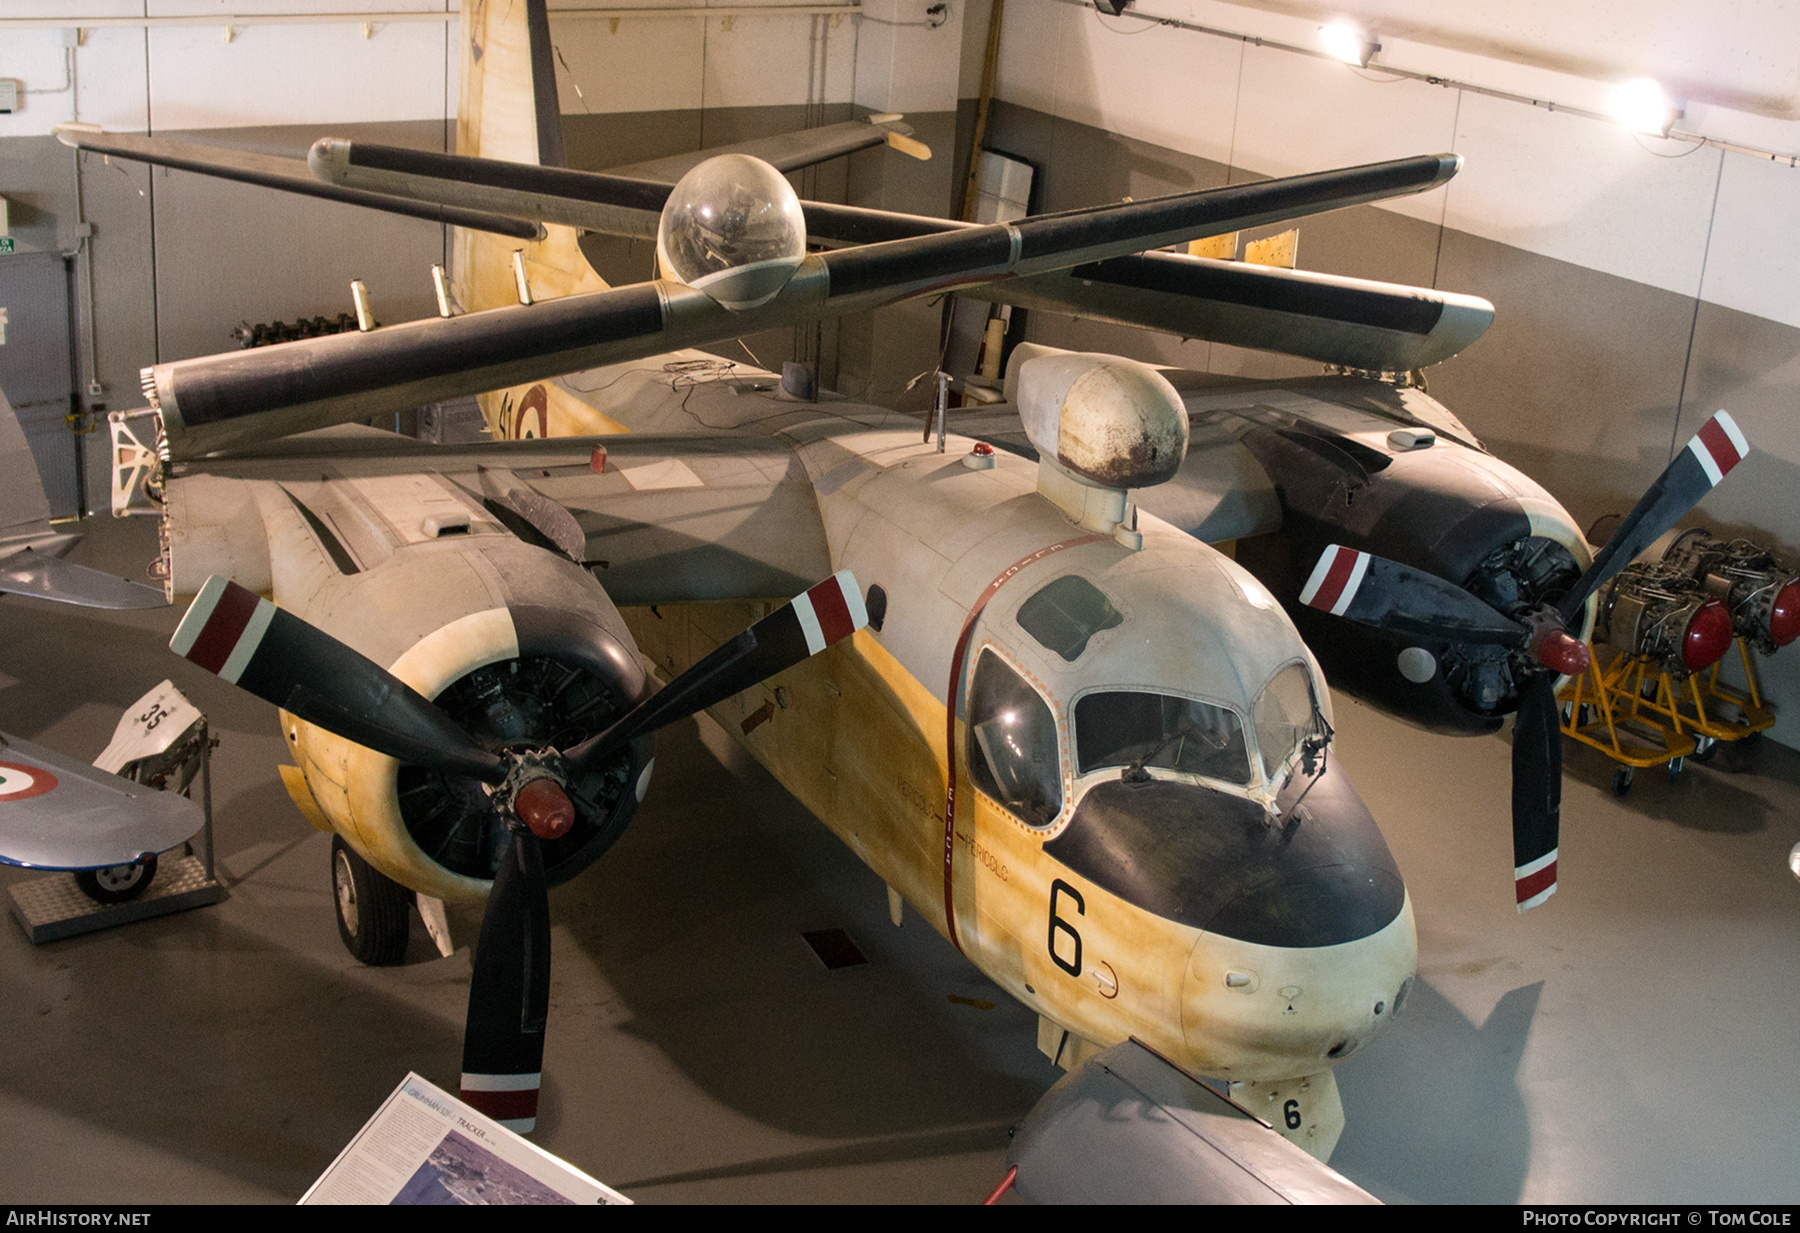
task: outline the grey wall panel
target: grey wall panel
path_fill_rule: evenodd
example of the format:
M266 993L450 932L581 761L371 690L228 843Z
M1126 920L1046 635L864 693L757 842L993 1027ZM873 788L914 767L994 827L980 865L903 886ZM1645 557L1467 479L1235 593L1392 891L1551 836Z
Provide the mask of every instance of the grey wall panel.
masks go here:
M216 353L236 345L229 330L241 324L352 312L350 281L360 277L367 285L379 320L387 324L436 314L429 266L445 261L445 230L437 224L157 167L154 171L159 361ZM439 120L400 123L213 130L167 137L302 159L313 141L324 135L419 148L443 149L444 127Z
M1439 272L1440 286L1482 295L1496 304L1496 320L1485 336L1461 356L1430 371L1431 390L1456 411L1496 454L1532 475L1559 497L1584 528L1602 514L1626 511L1667 464L1694 306L1690 298L1452 230L1445 230Z

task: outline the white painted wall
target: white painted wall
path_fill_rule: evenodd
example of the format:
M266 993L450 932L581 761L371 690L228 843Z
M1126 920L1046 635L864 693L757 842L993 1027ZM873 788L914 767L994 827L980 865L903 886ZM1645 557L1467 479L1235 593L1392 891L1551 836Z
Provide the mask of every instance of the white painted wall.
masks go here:
M1277 175L1448 149L1466 157L1465 171L1444 191L1400 200L1385 208L1625 278L1800 327L1800 292L1791 237L1800 218L1800 170L1733 153L1634 134L1623 126L1405 79L1266 47L1124 17L1114 20L1068 0L1042 0L1007 7L997 95L1009 102L1264 174ZM1264 37L1311 42L1316 20L1204 0L1141 0L1135 11L1170 14ZM1442 64L1410 64L1499 89L1582 86L1580 105L1603 105L1608 84L1555 74L1521 82L1518 65L1434 48ZM1800 153L1800 121L1781 122L1713 107L1692 114L1686 126L1731 140L1752 139ZM1759 41L1772 16L1720 34L1719 47ZM1800 15L1800 6L1778 6L1786 19ZM1800 67L1792 40L1783 54ZM1721 23L1738 10L1726 5Z

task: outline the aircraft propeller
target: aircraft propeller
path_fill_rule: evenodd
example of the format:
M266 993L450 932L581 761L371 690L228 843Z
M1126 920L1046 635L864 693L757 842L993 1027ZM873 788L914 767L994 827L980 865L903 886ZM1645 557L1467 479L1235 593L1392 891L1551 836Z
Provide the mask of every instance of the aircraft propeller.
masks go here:
M465 1031L462 1091L464 1100L517 1130L529 1131L535 1123L549 991L550 937L545 867L539 844L568 834L576 817L565 787L641 738L794 666L868 624L855 579L847 569L814 586L730 640L596 735L571 747L495 753L482 747L437 705L349 646L220 575L208 578L170 641L172 651L305 721L407 763L487 783L511 837L500 853L474 959Z
M1562 752L1556 693L1557 678L1585 672L1591 656L1587 645L1571 632L1589 598L1693 507L1749 453L1747 442L1729 414L1722 410L1709 419L1644 494L1580 578L1559 601L1532 610L1504 613L1457 585L1413 567L1335 544L1326 548L1299 596L1303 604L1381 629L1463 643L1511 647L1527 681L1519 699L1512 758L1515 889L1520 912L1538 905L1556 891Z

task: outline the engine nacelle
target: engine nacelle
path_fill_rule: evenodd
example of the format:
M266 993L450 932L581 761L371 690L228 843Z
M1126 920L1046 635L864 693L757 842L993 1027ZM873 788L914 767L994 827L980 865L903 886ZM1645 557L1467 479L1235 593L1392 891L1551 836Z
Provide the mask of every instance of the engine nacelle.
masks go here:
M225 573L365 655L444 709L476 742L492 750L566 748L604 729L648 694L649 683L625 623L599 583L574 561L518 540L482 504L444 484L382 479L263 482L206 476L177 482L170 505L170 574L176 595L190 594L209 573ZM336 832L381 872L415 890L451 902L486 898L504 830L484 784L407 765L284 713L281 728L305 784L288 783L308 817ZM648 784L653 744L647 737L567 787L577 818L571 833L543 845L548 881L560 884L595 860L622 832Z
M1592 559L1587 544L1568 513L1542 487L1488 454L1421 432L1348 434L1299 420L1284 428L1254 427L1239 439L1272 480L1284 519L1280 532L1238 541L1236 558L1279 598L1334 685L1411 721L1439 731L1492 732L1516 706L1523 676L1516 654L1504 648L1383 632L1304 606L1297 597L1323 551L1333 543L1376 554L1453 581L1510 616L1556 600L1568 591Z

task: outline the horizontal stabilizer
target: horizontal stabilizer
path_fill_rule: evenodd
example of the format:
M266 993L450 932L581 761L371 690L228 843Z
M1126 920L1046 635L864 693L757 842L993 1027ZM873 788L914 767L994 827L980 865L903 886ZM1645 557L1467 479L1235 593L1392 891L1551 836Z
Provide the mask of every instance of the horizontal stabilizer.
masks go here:
M1035 1106L1010 1143L1006 1162L1017 1170L1014 1186L1022 1198L1037 1204L1375 1204L1375 1198L1219 1094L1173 1066L1134 1040L1105 1050L1059 1081Z
M389 195L325 183L309 173L307 165L301 161L156 138L108 133L80 125L58 125L56 135L63 143L77 149L122 158L428 220L432 222L532 240L542 238L542 230L535 222L505 214Z

